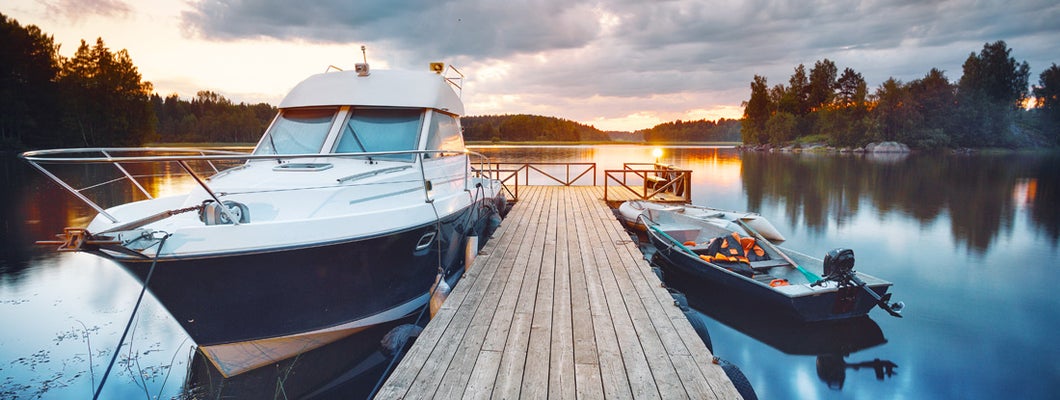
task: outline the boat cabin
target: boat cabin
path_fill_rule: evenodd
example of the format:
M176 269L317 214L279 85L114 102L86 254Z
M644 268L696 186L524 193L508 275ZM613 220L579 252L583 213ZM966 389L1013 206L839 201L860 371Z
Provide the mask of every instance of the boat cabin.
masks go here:
M379 71L370 73L341 71L315 75L298 84L281 102L280 111L253 151L257 155L279 154L283 155L318 154L369 153L362 157L378 160L411 162L415 160L415 151L425 150L424 159L463 154L465 150L459 120L464 111L459 97L445 78L431 72Z

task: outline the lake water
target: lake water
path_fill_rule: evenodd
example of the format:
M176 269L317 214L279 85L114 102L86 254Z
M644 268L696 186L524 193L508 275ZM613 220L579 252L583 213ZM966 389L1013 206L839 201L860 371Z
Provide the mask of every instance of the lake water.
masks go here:
M854 249L857 269L894 282L893 295L908 305L901 320L874 309L869 318L840 324L794 324L758 309L733 302L727 294L683 284L671 276L669 284L686 293L709 330L715 354L741 367L760 398L830 399L835 398L1054 398L1060 391L1060 349L1052 338L1060 329L1060 303L1053 292L1060 279L1060 157L1056 154L1012 155L922 155L879 157L834 155L741 153L729 148L666 148L658 161L693 170L692 202L715 207L760 212L789 238L784 246L820 256L837 246ZM115 264L86 254L58 254L31 244L71 226L84 226L91 211L19 160L2 155L0 169L6 189L0 195L0 320L0 398L89 398L113 352L140 290L138 281ZM212 397L218 392L260 398L328 387L327 394L354 397L369 392L385 365L375 352L377 340L388 327L354 341L345 341L290 363L267 367L239 380L224 380L206 371L187 336L159 304L147 296L101 398ZM487 147L474 150L507 162L596 162L597 184L604 185L603 170L621 168L623 162L653 162L651 146L582 146L521 148ZM163 176L148 189L157 192L179 189L188 182Z

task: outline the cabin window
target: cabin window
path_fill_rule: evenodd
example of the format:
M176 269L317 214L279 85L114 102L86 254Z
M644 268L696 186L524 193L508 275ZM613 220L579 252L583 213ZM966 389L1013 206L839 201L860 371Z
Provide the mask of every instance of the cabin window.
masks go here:
M427 146L426 150L436 150L447 151L444 153L429 153L424 157L439 157L463 154L465 150L465 146L457 119L452 115L436 112L432 115Z
M329 133L337 108L306 108L304 109L286 109L282 111L265 136L254 154L312 154L319 153L323 144Z
M386 152L391 151L409 151L417 149L422 113L422 109L392 109L370 108L357 108L352 110L350 116L344 125L336 146L336 153ZM410 161L414 160L415 154L396 154L390 155L371 156L375 158Z

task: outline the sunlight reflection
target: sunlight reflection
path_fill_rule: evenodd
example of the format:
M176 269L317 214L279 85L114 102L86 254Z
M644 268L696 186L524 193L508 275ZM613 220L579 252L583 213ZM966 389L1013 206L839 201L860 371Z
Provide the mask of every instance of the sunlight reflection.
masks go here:
M1032 178L1028 179L1021 179L1017 181L1013 189L1012 195L1014 203L1018 207L1024 207L1033 203L1037 196L1038 183L1037 179Z

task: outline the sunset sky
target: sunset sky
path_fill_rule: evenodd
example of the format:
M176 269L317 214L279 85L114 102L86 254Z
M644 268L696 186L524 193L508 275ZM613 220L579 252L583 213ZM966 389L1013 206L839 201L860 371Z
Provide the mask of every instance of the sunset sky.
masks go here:
M452 1L330 0L309 2L265 0L158 1L154 0L6 0L0 11L24 25L36 25L62 45L60 54L71 56L82 38L92 43L101 36L111 50L127 49L145 80L152 82L156 92L190 98L203 89L215 91L236 102L277 104L287 91L306 76L324 71L331 64L347 70L361 60L360 45L366 45L371 68L426 69L429 62L444 61L457 66L468 76L463 94L468 115L531 113L571 119L607 130L635 130L678 119L739 118L754 74L767 76L770 85L786 83L795 66L826 58L863 74L872 90L890 76L905 81L921 78L934 66L943 70L952 82L960 78L963 61L987 42L1005 40L1017 60L1030 63L1032 85L1047 66L1060 62L1060 3L1054 0L979 1L880 0L876 1L710 1L456 0Z

